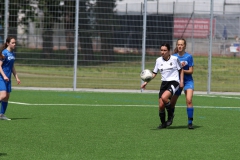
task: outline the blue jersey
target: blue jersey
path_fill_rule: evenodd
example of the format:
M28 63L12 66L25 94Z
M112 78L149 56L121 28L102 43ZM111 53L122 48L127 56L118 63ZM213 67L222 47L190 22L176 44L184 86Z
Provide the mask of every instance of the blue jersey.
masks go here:
M172 55L178 57L178 59L179 59L181 63L185 63L185 66L182 68L185 70L189 70L189 67L193 67L194 65L193 59L192 55L186 52L181 56L177 53L175 53ZM193 80L192 74L184 74L184 82L190 81L194 81Z
M14 53L9 51L6 49L2 51L2 56L3 54L4 58L5 59L1 60L3 62L2 67L3 71L5 74L9 79L10 81L11 79L12 70L13 68L15 59L15 55ZM2 75L1 74L0 79L3 79Z

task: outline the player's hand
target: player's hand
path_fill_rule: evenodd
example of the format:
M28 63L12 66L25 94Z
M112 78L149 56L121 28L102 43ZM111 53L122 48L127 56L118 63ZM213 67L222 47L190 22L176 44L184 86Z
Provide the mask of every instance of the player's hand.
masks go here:
M16 80L18 85L21 83L20 79L17 78Z
M5 76L4 77L4 81L7 81L8 83L9 79L9 78Z
M144 82L141 86L142 89L145 89L148 82Z
M179 86L181 90L182 88L183 90L184 85L183 81L182 83L181 81Z

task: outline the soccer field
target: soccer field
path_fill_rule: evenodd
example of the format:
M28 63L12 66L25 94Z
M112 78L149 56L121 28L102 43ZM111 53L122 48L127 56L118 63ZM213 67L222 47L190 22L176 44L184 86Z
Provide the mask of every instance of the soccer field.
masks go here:
M69 159L73 160L86 159L86 160L93 159L101 160L112 159L162 159L166 160L181 159L202 159L206 160L219 159L239 159L239 152L240 148L239 139L239 131L240 121L238 120L240 113L240 95L194 95L193 102L195 107L194 118L194 130L187 129L187 117L184 96L181 96L178 101L173 124L166 129L160 130L156 129L160 122L158 115L158 94L154 93L120 93L98 92L44 91L22 90L13 90L6 115L13 120L9 121L0 121L1 128L0 151L0 159L13 160L21 160L32 159L36 160L49 159Z

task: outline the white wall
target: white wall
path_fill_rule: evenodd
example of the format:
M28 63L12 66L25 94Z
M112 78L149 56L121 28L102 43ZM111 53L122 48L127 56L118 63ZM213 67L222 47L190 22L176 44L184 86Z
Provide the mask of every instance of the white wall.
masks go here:
M195 13L200 13L207 14L203 12L210 12L210 10L211 0L160 0L148 0L148 13L154 12L158 11L157 10L157 7L160 13L172 13L173 11L173 2L175 2L175 12L178 13L192 13L193 3L194 1L195 3L194 9ZM226 0L226 3L231 4L231 3L238 4L239 4L239 5L225 5L225 8L224 5L224 0L213 0L214 4L213 7L215 8L213 9L216 14L221 14L225 11L227 13L239 13L240 9L240 5L240 0ZM116 7L117 12L125 12L127 7L128 13L129 12L141 12L141 4L144 4L144 0L125 0L121 1L118 1L117 4L117 9ZM159 3L158 8L156 4ZM126 5L127 2L127 6Z

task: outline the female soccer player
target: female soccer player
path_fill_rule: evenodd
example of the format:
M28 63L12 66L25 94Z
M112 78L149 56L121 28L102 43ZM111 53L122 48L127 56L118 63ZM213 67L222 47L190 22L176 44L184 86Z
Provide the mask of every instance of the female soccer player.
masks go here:
M161 55L161 57L157 58L154 69L153 70L153 78L157 76L158 70L161 74L161 78L162 82L160 87L159 96L159 115L161 123L158 128L160 129L168 127L167 126L165 118L165 107L167 110L171 110L170 104L170 100L172 96L177 91L179 87L183 87L183 74L182 67L180 63L180 62L176 56L171 56L170 53L170 45L168 44L162 44L160 49ZM141 88L145 89L145 88L148 83L149 82L144 82L141 86ZM171 112L167 113L173 114L172 110ZM168 115L171 117L174 115Z
M0 57L0 98L1 104L0 119L3 120L11 120L4 115L6 111L8 105L8 101L10 96L11 88L11 76L12 72L14 76L15 77L18 84L20 84L20 79L19 79L16 71L14 65L15 57L15 53L14 55L13 51L15 48L16 42L15 38L11 37L8 37L2 47Z
M177 40L176 45L173 56L174 56L178 57L180 61L183 68L184 74L184 90L186 101L187 108L188 124L188 128L190 129L194 129L192 122L193 120L193 116L194 110L192 101L194 88L194 81L192 76L194 63L192 55L188 53L185 51L186 47L187 44L185 39L182 38ZM171 99L171 107L173 112L174 113L176 103L179 96L181 95L182 89L180 88ZM172 124L172 120L173 120L174 114L173 115L172 119L171 117L167 122L168 127L169 126Z

